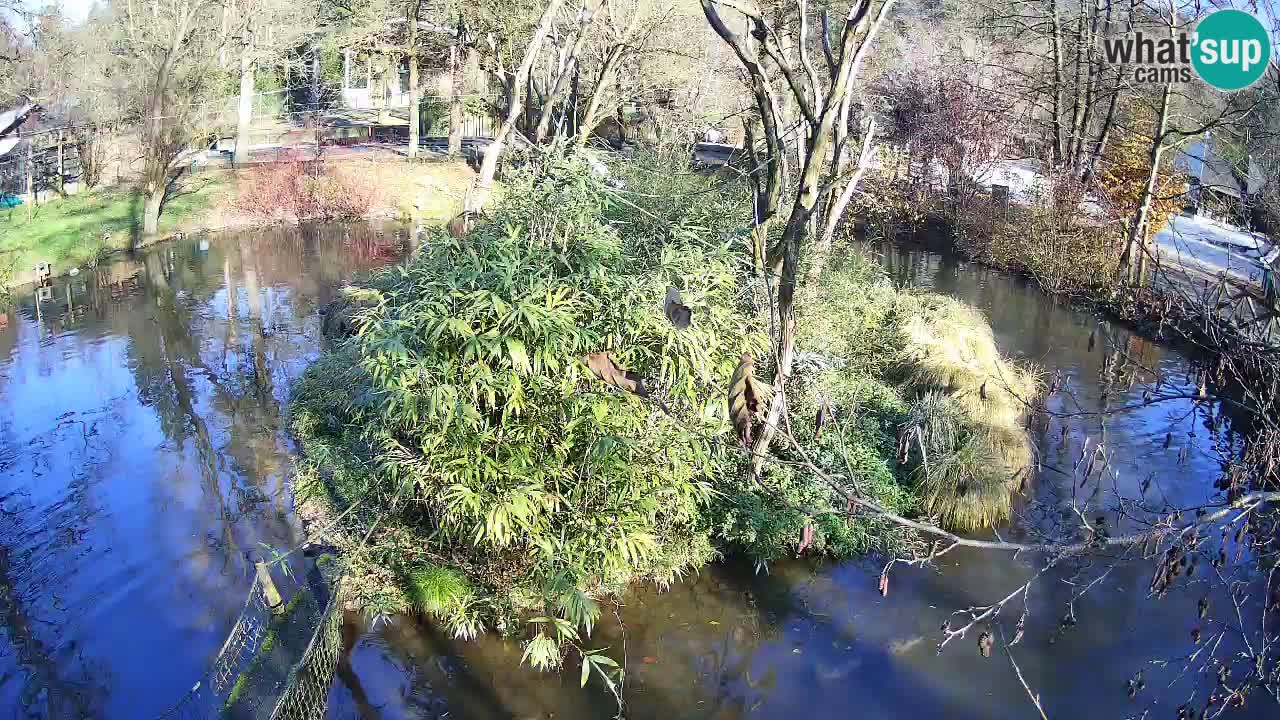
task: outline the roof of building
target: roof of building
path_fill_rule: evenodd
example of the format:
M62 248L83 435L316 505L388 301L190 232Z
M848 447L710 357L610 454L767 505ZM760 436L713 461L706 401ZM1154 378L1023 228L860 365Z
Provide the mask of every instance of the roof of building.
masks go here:
M0 156L7 154L18 144L20 139L15 131L36 108L36 104L28 103L0 113Z
M1239 198L1243 194L1254 194L1261 191L1265 181L1260 170L1251 157L1247 160L1248 166L1245 172L1241 172L1225 159L1216 150L1211 137L1207 136L1190 144L1175 158L1175 168L1184 171L1199 181L1200 186L1228 195Z

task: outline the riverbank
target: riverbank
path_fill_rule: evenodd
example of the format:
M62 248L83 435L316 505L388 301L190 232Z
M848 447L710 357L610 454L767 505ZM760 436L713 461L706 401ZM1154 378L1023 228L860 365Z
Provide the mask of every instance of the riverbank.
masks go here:
M95 265L113 253L151 244L178 234L218 228L205 219L211 207L228 204L232 198L229 177L219 174L184 179L161 215L160 234L149 240L140 235L143 200L141 191L122 188L106 188L55 199L37 207L17 206L0 213L0 288L17 286L37 281L35 266L41 262L48 263L54 275L61 276L76 268Z
M55 277L98 264L116 253L140 249L181 236L205 232L244 230L285 222L298 222L298 218L266 214L246 196L260 196L276 163L239 170L214 170L180 177L160 217L160 232L151 238L140 235L142 198L139 190L117 187L104 188L53 200L30 210L22 205L0 212L0 290L37 282L36 263L48 262ZM329 162L325 166L339 168L370 192L357 220L396 218L418 223L444 223L461 211L463 196L475 173L463 162L410 162L389 152Z

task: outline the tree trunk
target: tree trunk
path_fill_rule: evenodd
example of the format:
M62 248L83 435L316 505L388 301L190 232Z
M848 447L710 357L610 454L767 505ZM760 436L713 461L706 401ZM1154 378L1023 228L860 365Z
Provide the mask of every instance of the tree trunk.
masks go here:
M322 59L320 46L317 44L312 45L311 53L310 74L309 109L314 112L319 111L322 97L321 90Z
M1087 4L1082 0L1079 4L1072 50L1074 54L1073 63L1072 110L1065 147L1064 159L1075 173L1078 169L1074 163L1082 137L1079 131L1079 125L1083 121L1086 61L1086 46L1085 32L1087 12Z
M233 159L234 164L240 165L249 162L251 141L250 136L255 88L255 76L254 47L252 31L248 31L246 39L241 49L240 66L240 81L236 141Z
M448 155L453 159L461 154L463 133L464 115L462 97L462 68L463 62L461 50L455 41L449 48L450 87L449 116Z
M525 90L523 110L523 127L524 131L527 135L531 135L534 128L535 123L533 115L534 109L534 102L537 96L536 85L532 72L524 79Z
M569 49L560 68L542 105L534 135L535 143L541 144L545 141L550 130L555 108L566 99L571 88L570 76L577 71L579 54L594 18L594 14L584 8L577 34L573 44Z
M579 121L577 112L581 97L580 90L581 67L576 67L574 71L568 106L562 116L562 128L557 131L569 137L576 137L578 130Z
M416 158L419 152L420 136L420 123L418 63L416 51L408 56L409 70L409 108L408 127L409 144L406 155L411 159Z
M605 96L612 87L616 74L616 69L623 52L623 47L616 45L609 50L603 65L596 86L593 90L576 139L576 143L579 148L585 147L590 135L602 119L597 116ZM620 122L620 133L625 134L624 125Z
M480 171L467 196L463 211L469 213L479 213L484 207L490 197L499 159L505 144L522 112L521 88L527 85L532 66L550 29L563 0L549 0L526 50L525 55L509 87L509 101L506 115L491 144L486 148Z
M25 166L25 181L27 200L27 205L26 212L28 223L32 220L37 197L37 191L34 180L34 158L35 146L33 140L29 140L28 143Z
M420 133L420 110L419 106L418 57L417 37L420 1L416 0L410 4L410 10L407 18L408 22L407 40L408 48L407 58L409 77L409 94L408 131L409 145L407 151L407 157L413 159L417 157L419 149Z
M1097 164L1104 152L1114 125L1115 114L1123 76L1123 69L1117 71L1116 81L1112 89L1107 111L1104 117L1098 134L1098 138L1093 147L1088 161L1081 175L1082 181L1087 184L1092 178L1096 171Z
M1050 0L1049 6L1050 12L1051 41L1052 59L1053 64L1051 102L1053 142L1053 159L1055 167L1060 165L1064 156L1062 104L1063 104L1062 85L1063 68L1061 26L1059 16L1057 0Z
M1146 245L1146 228L1164 146L1164 141L1167 130L1172 84L1165 84L1163 90L1155 129L1148 158L1149 169L1143 191L1136 209L1129 223L1126 245L1118 270L1126 273L1131 285L1135 279L1134 269L1138 267L1139 273L1136 279L1141 282L1145 273ZM1141 254L1141 262L1135 262L1137 254Z
M64 152L65 144L64 130L59 130L57 134L57 190L60 195L65 196L65 154Z
M154 238L158 233L158 224L166 189L165 185L154 186L149 184L145 189L145 196L143 226L143 235L148 238Z
M875 123L873 118L869 124L863 139L858 161L854 174L830 208L818 250L819 255L815 259L815 267L821 268L821 262L829 251L832 244L835 232L841 219L869 164L872 150L875 131Z

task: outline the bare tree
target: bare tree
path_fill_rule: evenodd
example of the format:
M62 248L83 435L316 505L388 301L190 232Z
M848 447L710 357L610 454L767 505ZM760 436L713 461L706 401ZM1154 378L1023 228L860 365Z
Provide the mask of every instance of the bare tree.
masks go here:
M604 22L605 41L601 61L597 70L592 91L578 128L577 143L581 148L602 119L602 107L605 100L616 84L619 71L627 59L641 49L644 43L639 37L644 21L652 22L657 19L646 11L646 7L637 1L629 9L618 2L607 7ZM656 28L658 24L650 24L649 29Z
M470 213L480 212L485 206L491 194L499 160L505 145L513 132L526 100L521 93L527 85L530 72L544 41L549 33L563 0L549 0L533 33L524 50L523 59L514 72L509 75L505 84L507 101L504 118L493 140L485 150L479 173L467 195L464 211ZM505 75L505 68L499 58L498 66ZM496 44L492 37L489 42Z
M143 75L141 124L143 128L143 170L142 187L144 198L142 233L151 237L157 233L160 214L172 182L182 170L176 161L190 145L205 115L199 108L199 100L205 84L204 73L214 60L216 43L215 20L219 0L155 0L145 5L129 0L122 9L123 33L121 47Z
M308 0L236 0L222 5L223 45L234 44L238 50L239 91L237 113L237 126L234 162L240 164L248 161L256 91L256 73L263 68L276 67L286 70L293 58L293 52L307 34L311 33L317 21L314 5Z
M547 141L557 109L567 100L573 85L572 78L580 73L580 56L598 13L608 7L608 0L601 0L595 4L585 2L578 8L576 21L573 28L571 43L560 43L558 52L552 66L551 77L538 112L538 121L533 133L533 141L540 144ZM574 108L569 108L567 112L573 112Z
M842 195L845 184L854 178L842 177L840 160L848 133L837 132L837 123L847 122L849 103L845 101L894 0L882 1L873 14L871 0L855 0L835 31L805 0L797 1L795 22L779 23L757 5L733 0L702 0L703 11L714 30L733 50L751 83L757 113L766 129L765 151L778 164L784 147L777 119L786 116L771 73L781 74L798 113L804 137L800 147L798 182L780 240L764 254L768 268L777 274L776 293L771 310L776 322L774 387L784 386L791 374L795 350L796 332L795 297L804 247L813 221L819 218L822 199L834 192ZM767 419L752 448L756 473L785 413L785 393L779 392L769 404ZM721 7L738 11L745 19L748 31L745 35L733 30L721 15ZM811 30L820 27L825 72L819 72L813 57ZM757 207L756 224L768 222L776 209Z

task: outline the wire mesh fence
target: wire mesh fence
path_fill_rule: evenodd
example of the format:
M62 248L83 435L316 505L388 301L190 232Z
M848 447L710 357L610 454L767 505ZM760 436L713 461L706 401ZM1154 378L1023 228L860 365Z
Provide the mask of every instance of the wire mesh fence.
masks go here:
M345 598L340 573L330 573L335 577L304 650L288 671L276 697L238 697L246 676L254 672L253 660L256 654L267 651L264 642L272 626L273 616L257 577L251 585L245 604L219 652L204 674L182 698L155 720L209 720L228 717L228 709L237 703L248 709L244 715L275 720L320 720L325 714L329 689L342 649L341 628Z
M341 626L343 620L344 586L340 577L336 582L320 620L302 657L290 670L284 689L271 715L271 720L318 720L325 715L329 690L342 649Z
M271 612L267 604L259 582L256 576L251 585L243 608L219 652L205 673L179 701L159 716L156 720L202 720L209 717L214 717L238 674L261 645L271 618Z

